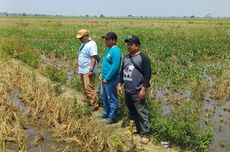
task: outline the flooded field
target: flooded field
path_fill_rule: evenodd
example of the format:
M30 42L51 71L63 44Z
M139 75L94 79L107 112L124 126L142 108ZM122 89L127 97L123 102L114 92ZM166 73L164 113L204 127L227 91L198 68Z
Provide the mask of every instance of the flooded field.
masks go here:
M83 151L108 151L108 148L113 149L113 139L109 138L108 134L112 131L114 132L114 136L116 136L116 127L105 127L104 131L100 129L104 124L96 122L94 118L91 118L87 115L85 115L84 108L72 99L68 97L60 96L56 95L49 82L44 82L40 81L39 83L33 72L23 73L19 67L8 67L7 64L1 64L0 67L1 71L0 88L0 151L8 151L35 152L44 151L61 152L66 151L70 152ZM4 71L1 69L5 68Z
M52 131L45 123L40 120L41 121L31 122L24 122L21 127L24 131L25 139L25 149L23 150L30 152L51 151L65 151L65 150L74 152L78 151L77 148L76 144L67 143L58 141L57 138L53 137L52 135ZM6 98L7 98L7 102L11 102L12 106L12 107L15 111L15 112L17 119L22 120L25 118L29 118L30 117L28 111L29 111L29 107L25 107L27 106L21 101L20 92L19 88L14 87ZM7 140L9 141L5 141L4 146L5 151L18 151L20 148L18 144L18 143L13 140Z
M202 98L202 104L200 108L200 123L205 129L210 125L213 130L213 137L212 142L209 147L209 151L230 151L230 102L229 98L224 97L221 101L213 99L211 89L214 85L213 82L212 77L208 75L206 71L204 71L203 79L207 82L207 89ZM161 103L162 111L162 117L170 114L174 111L177 106L182 104L181 101L191 99L191 104L197 101L193 100L192 90L187 90L179 92L180 91L173 91L166 88L157 89L154 95L153 94L154 98L160 99ZM46 66L52 66L58 70L62 70L66 72L64 74L68 80L72 80L76 75L76 71L71 66L70 62L65 56L61 56L58 60L51 56L44 56L43 54L41 62ZM60 60L65 60L65 62L61 62ZM225 70L225 76L227 74Z
M128 35L138 35L141 40L141 51L150 58L153 71L149 99L151 137L158 143L169 141L171 146L175 144L182 151L188 150L195 151L229 151L229 131L230 73L230 39L229 34L230 21L225 19L128 19L62 18L10 17L0 17L0 56L3 60L1 66L0 85L6 85L1 91L1 115L5 119L0 122L0 145L9 149L37 149L41 149L45 147L52 150L65 149L73 149L72 145L76 145L78 151L91 151L96 144L97 151L105 151L112 148L117 150L126 145L123 139L117 137L117 134L110 136L111 132L116 132L119 128L102 132L104 126L96 124L89 115L87 108L81 103L82 99L77 98L82 90L77 73L77 58L80 41L76 39L76 31L82 28L88 29L92 38L98 44L98 54L102 58L106 47L101 37L107 32L112 30L117 33L119 38L117 42L122 51L123 56L128 53L124 40ZM10 67L7 71L5 67L10 66L4 64L7 60L15 58L22 61L37 70L23 75L19 67ZM125 107L122 96L120 100L122 121L127 121L127 111ZM46 77L38 81L37 76L38 72ZM65 97L71 94L77 94L73 100ZM40 83L47 78L53 82L49 83ZM100 80L96 79L97 88L100 84ZM100 75L101 62L98 70ZM6 103L5 95L9 96ZM71 93L65 91L72 89ZM34 141L29 144L29 140Z
M211 152L221 151L226 152L230 151L230 102L229 95L225 97L224 95L222 99L217 98L217 99L214 98L211 91L214 84L213 85L213 80L211 76L210 76L205 73L203 78L207 81L208 88L202 98L202 103L200 109L200 123L203 128L207 128L210 125L213 131L213 137L212 142L209 147L208 150ZM162 89L157 89L156 93L153 97L159 99L161 102L162 111L161 112L162 116L168 115L174 111L175 109L175 105L180 104L180 101L188 99L192 99L192 95L191 90L187 90L182 92L173 92L166 88L160 88ZM172 101L172 97L176 98L176 103ZM191 100L191 104L194 104L195 100ZM225 72L226 75L229 72Z

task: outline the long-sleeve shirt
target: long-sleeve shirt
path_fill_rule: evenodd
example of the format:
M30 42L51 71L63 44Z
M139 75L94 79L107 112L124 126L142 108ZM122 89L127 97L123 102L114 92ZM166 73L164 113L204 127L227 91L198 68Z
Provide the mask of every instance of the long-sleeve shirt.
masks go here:
M103 59L101 72L102 76L102 80L104 80L108 81L112 79L117 79L119 78L119 74L121 63L122 58L121 49L116 45L111 48L108 48L105 53Z

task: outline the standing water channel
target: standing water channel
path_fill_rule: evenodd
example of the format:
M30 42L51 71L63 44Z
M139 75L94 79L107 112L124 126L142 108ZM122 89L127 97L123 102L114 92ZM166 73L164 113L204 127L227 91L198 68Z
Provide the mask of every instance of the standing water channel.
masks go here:
M77 149L76 145L68 144L69 143L60 142L56 141L52 136L52 133L48 130L50 129L40 122L34 122L33 124L29 123L30 124L23 124L23 128L26 134L27 140L26 151L29 152L39 152L43 151L44 152L49 152L57 150L58 151L63 151L68 150L76 152L78 150ZM14 88L9 96L9 100L12 101L13 107L17 110L16 115L20 118L24 118L27 113L28 115L28 112L27 112L29 108L24 104L20 98L20 89L16 88ZM13 141L6 141L5 146L5 151L7 152L18 151L19 147L18 148L18 144Z
M208 85L208 89L206 93L205 93L203 105L201 106L200 113L200 122L203 126L207 128L208 127L208 123L211 123L211 125L213 129L213 138L212 142L209 147L209 151L212 152L226 152L230 151L230 101L225 100L224 102L220 103L211 98L210 91L211 88L213 84L211 76L207 75L206 70L204 73L204 79L207 81ZM174 110L174 106L170 105L169 100L169 96L171 90L170 90L165 87L162 88L158 89L157 88L156 92L154 96L159 99L160 99L162 106L162 116L170 114ZM70 60L67 59L65 65L67 79L72 80L75 74L74 70L77 70L70 67ZM173 92L173 94L183 100L184 99L191 99L192 97L192 91L190 90L186 90L182 92ZM63 68L61 62L55 59L54 66L57 70L61 70ZM52 65L51 61L52 60L45 56L42 57L43 61L42 62L46 65ZM208 120L207 119L207 115L209 115Z
M208 84L208 89L206 93L205 94L203 103L200 110L200 122L203 127L207 128L210 123L213 130L213 138L212 142L209 146L209 147L208 151L213 152L229 152L230 150L230 103L229 99L224 98L222 102L217 101L211 98L211 91L210 91L213 84L212 79L212 77L208 76L205 71L204 77ZM160 99L162 107L162 116L168 115L169 114L174 111L174 106L169 104L169 99L170 90L165 87L164 88L158 89L157 90L155 96L156 98ZM192 93L190 90L186 90L186 91L178 93L179 92L174 92L172 93L181 99L187 99L191 98Z

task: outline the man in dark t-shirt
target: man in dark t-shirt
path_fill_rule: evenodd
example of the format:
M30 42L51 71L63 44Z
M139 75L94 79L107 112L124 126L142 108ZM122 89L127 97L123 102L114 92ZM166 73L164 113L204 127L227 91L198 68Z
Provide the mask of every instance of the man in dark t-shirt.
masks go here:
M138 37L133 35L125 40L129 54L125 56L122 66L120 74L119 84L117 86L117 90L119 95L123 94L122 93L122 84L124 84L125 96L125 102L127 106L129 113L130 120L134 121L137 129L137 133L141 135L142 137L141 143L144 144L148 144L150 140L150 131L148 114L149 112L147 107L146 98L147 94L146 93L147 89L150 85L149 80L150 82L151 74L151 64L149 58L140 51L140 41Z

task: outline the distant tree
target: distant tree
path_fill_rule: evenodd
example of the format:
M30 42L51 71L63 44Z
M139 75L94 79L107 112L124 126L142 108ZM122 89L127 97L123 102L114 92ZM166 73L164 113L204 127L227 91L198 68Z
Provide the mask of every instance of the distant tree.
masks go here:
M128 15L128 18L133 18L135 16L131 15Z
M100 16L100 18L104 18L105 17L102 13Z
M6 12L4 12L4 15L6 16L10 15Z
M24 12L23 11L22 16L26 16L26 13Z
M211 13L209 13L204 16L206 18L211 18Z
M195 18L195 16L193 15L191 16L189 17L191 18Z
M85 17L89 17L90 16L86 14Z

